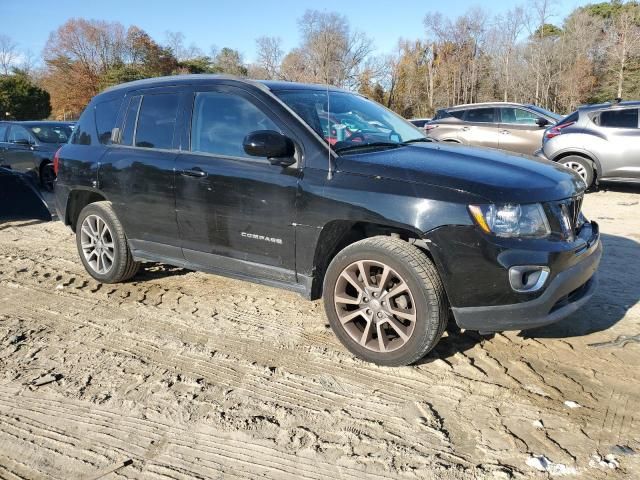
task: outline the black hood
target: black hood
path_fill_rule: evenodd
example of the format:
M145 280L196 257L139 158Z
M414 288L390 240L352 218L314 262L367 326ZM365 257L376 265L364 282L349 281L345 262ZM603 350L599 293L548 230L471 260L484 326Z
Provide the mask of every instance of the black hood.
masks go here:
M418 144L364 153L353 153L341 156L337 161L337 170L357 174L387 178L403 181L439 186L469 193L485 198L489 202L508 202L529 203L558 200L571 197L585 190L585 184L577 174L553 162L522 155L512 154L489 148L470 147L453 144L434 143L432 144Z

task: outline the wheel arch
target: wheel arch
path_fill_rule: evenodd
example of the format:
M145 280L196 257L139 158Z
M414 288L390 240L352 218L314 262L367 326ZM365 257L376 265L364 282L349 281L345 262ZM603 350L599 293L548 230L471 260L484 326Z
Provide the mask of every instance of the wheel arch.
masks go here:
M433 260L427 243L421 237L421 233L413 229L378 223L362 221L332 220L323 227L317 240L313 260L313 276L310 295L311 299L319 299L322 295L324 278L328 266L336 255L344 248L358 241L375 236L384 235L396 237L413 244L422 250Z
M552 159L554 162L558 162L564 158L571 156L578 156L586 159L590 161L594 166L594 172L595 176L594 181L595 183L602 175L602 169L601 164L597 157L590 152L580 149L571 149L562 151L555 155Z
M77 189L70 192L66 207L65 218L65 225L69 225L75 232L78 217L83 208L92 203L103 201L107 201L107 198L101 193L93 190L85 189Z

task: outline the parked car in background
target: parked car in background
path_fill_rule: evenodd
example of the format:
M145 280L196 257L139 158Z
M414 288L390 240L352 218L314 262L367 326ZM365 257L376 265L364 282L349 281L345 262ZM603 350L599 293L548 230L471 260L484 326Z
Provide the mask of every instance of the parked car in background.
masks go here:
M35 121L20 122L16 121L1 121L0 126L0 167L35 176L39 181L41 186L45 189L51 191L55 180L55 173L53 169L53 157L58 148L68 140L73 130L73 123L69 122Z
M409 120L409 122L419 128L424 129L425 126L430 120L431 122L431 118L414 118Z
M428 136L437 140L479 146L503 149L508 151L532 155L540 148L544 131L547 126L554 124L562 117L554 113L531 104L526 105L513 103L491 102L456 106L439 110L433 120L425 125L425 130Z
M585 185L577 174L550 161L536 161L494 150L434 144L412 125L389 110L357 94L326 86L203 75L187 75L141 80L110 88L95 97L84 111L70 140L57 155L58 178L55 191L58 217L75 231L79 258L90 275L101 283L118 283L133 277L142 261L157 261L290 289L312 299L323 297L326 314L337 337L351 352L368 361L394 366L415 363L437 344L452 314L460 327L488 332L530 328L561 320L589 300L596 288L595 274L602 252L597 223L586 220L580 211ZM353 128L351 135L331 143L331 129Z
M640 182L640 130L639 101L585 105L546 131L543 138L542 148L536 155L548 158L576 171L584 180L588 187L599 181Z

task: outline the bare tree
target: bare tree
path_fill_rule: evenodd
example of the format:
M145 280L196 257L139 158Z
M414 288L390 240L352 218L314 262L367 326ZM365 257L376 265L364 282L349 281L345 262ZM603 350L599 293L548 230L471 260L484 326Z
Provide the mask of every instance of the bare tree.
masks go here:
M263 69L266 79L277 79L281 77L280 68L284 54L282 47L282 40L278 37L273 37L263 36L256 39L257 53L257 67Z
M525 26L525 14L522 7L516 6L504 15L497 18L493 29L490 35L493 54L497 64L498 74L499 80L501 85L503 101L508 101L512 81L511 72L517 48L518 41Z
M610 29L608 45L608 50L611 60L611 69L615 73L617 80L617 97L621 98L623 94L624 73L630 59L640 56L640 28L638 24L638 19L640 16L640 7L636 5L627 5L628 8L623 10L616 16Z
M11 38L6 35L0 34L0 73L7 75L11 72L11 68L15 66L15 62L18 58L19 54L17 49L17 45Z

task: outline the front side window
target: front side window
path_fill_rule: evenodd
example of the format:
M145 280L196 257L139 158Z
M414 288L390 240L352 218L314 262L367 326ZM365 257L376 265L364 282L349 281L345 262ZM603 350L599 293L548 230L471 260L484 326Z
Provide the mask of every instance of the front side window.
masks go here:
M495 123L495 108L476 108L468 110L464 120L471 123Z
M120 98L103 102L96 105L95 114L98 139L101 144L111 144L111 134L112 130L115 126L119 109L121 102Z
M537 120L541 117L533 113L519 108L507 107L500 108L501 120L502 123L525 125L536 125Z
M638 128L638 109L626 109L624 110L614 110L601 112L599 116L599 125L604 127L617 128Z
M380 105L359 95L337 91L311 90L274 91L284 103L301 117L304 122L322 137L336 152L343 151L359 146L383 147L390 146L402 146L405 142L418 141L428 141L423 133L406 120Z
M142 103L138 116L138 120L135 137L135 146L146 148L168 149L172 148L179 100L178 94L170 93L168 94L153 94L143 96Z
M280 132L280 130L266 114L250 101L238 95L220 92L201 92L196 94L193 111L191 135L191 151L207 153L224 156L254 158L245 153L243 146L244 139L249 133L259 130L271 130Z
M33 139L27 130L23 127L14 125L10 128L8 141L11 143L20 143L25 142L33 143Z

